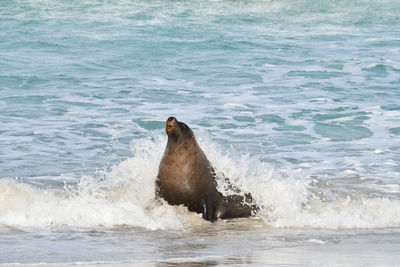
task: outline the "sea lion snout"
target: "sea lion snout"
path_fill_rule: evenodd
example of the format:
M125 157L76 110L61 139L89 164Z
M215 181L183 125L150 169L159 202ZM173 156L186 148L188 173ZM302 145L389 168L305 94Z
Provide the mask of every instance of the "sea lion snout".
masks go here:
M173 134L176 130L176 123L177 121L175 117L169 117L166 122L166 131L167 135Z

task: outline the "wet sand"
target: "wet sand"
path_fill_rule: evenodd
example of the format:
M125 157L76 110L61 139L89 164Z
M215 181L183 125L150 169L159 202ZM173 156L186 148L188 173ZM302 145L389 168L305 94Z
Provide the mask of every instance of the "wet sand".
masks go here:
M176 259L171 259L167 261L148 261L138 262L134 261L118 262L90 262L88 263L80 262L68 264L27 264L26 266L40 265L47 266L71 266L75 265L84 266L109 266L124 267L128 266L139 267L146 266L150 267L161 266L398 266L400 263L400 243L396 242L392 243L367 243L350 242L342 244L323 244L307 245L288 247L279 247L263 250L257 250L247 255L242 255L223 257L213 257L200 259L196 258L191 259L186 258Z

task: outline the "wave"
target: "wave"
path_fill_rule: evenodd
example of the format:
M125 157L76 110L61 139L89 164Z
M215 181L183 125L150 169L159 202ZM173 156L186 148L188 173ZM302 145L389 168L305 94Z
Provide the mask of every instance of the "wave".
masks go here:
M154 181L156 177L159 163L166 144L165 136L155 134L147 139L133 141L131 145L132 157L112 167L110 171L102 171L93 176L82 176L76 184L66 184L62 187L51 187L45 184L39 186L8 179L0 179L0 225L15 227L97 227L102 226L109 227L122 225L152 229L182 229L188 226L207 224L198 214L188 212L185 207L171 206L154 198ZM267 226L277 227L347 229L390 228L400 227L400 200L382 197L372 197L359 194L347 194L345 189L331 187L326 181L308 177L299 170L277 170L272 166L260 161L256 156L244 155L237 158L223 152L215 143L205 138L198 141L217 171L219 190L226 194L223 177L229 177L232 183L246 192L250 192L260 209L255 216L264 221Z

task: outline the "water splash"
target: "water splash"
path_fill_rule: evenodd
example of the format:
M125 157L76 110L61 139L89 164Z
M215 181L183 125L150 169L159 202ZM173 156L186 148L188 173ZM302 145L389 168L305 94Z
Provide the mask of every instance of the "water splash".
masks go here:
M144 227L148 229L183 229L188 226L205 224L200 215L188 212L185 207L174 207L154 198L154 181L157 175L158 165L166 144L165 136L156 133L146 139L136 140L131 144L132 157L114 166L108 171L101 171L94 176L82 176L77 184L57 188L39 187L9 179L0 179L0 224L6 226L29 227L60 227L64 226L83 227L111 226L122 225ZM199 142L218 174L218 189L225 191L222 177L228 177L233 184L245 192L250 192L260 209L256 216L272 227L319 228L342 229L400 227L400 200L379 197L370 197L359 194L347 195L344 190L326 186L307 176L299 170L277 170L272 166L262 162L256 157L245 155L236 158L228 153L222 152L215 143L206 138L200 138Z

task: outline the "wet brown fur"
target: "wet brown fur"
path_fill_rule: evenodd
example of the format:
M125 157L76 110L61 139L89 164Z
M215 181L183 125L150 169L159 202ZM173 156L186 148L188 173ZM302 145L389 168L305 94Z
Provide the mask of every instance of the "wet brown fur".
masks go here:
M166 132L168 136L168 142L162 159L160 163L158 176L156 182L156 195L161 198L165 199L170 205L186 205L191 212L203 213L203 218L210 221L214 221L218 218L226 218L247 217L251 215L254 208L247 204L251 202L251 194L246 194L246 200L240 195L235 195L224 197L216 188L215 173L205 154L199 146L191 129L185 124L177 120L173 117L169 117L166 123Z

